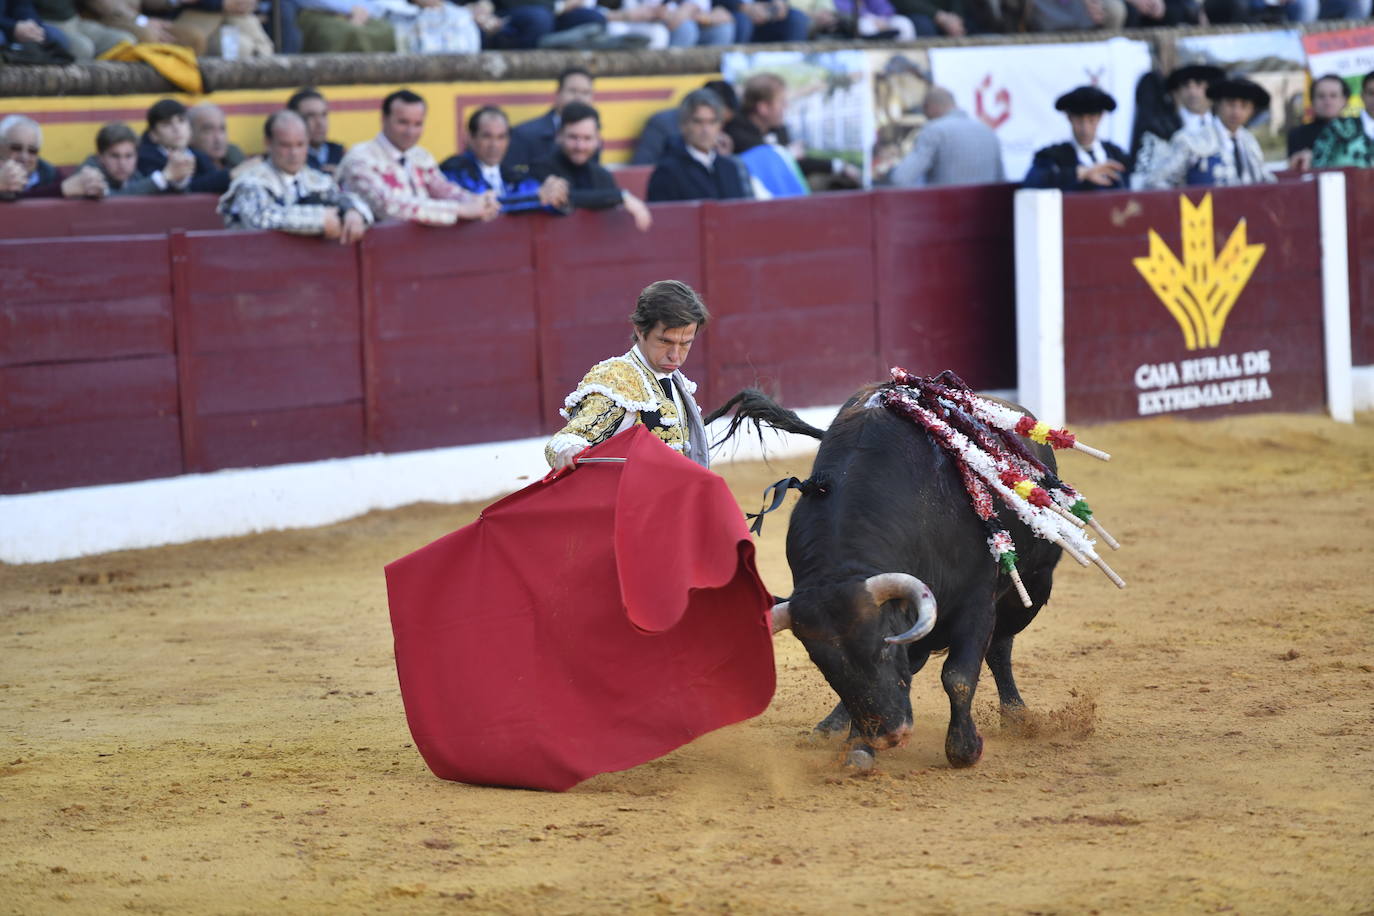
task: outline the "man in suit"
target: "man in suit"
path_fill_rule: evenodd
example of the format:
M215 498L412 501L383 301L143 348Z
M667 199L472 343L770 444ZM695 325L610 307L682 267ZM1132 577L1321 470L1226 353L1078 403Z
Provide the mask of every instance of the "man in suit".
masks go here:
M464 153L450 157L440 164L440 169L449 180L474 193L494 192L503 213L524 212L542 209L559 209L567 206L569 189L566 181L555 175L549 175L542 183L534 179L526 166L510 166L502 163L510 143L510 126L506 114L496 106L484 106L471 115L467 124L468 148Z
M981 121L970 117L956 106L952 92L934 85L927 93L923 108L928 121L918 135L911 151L891 172L891 184L898 186L919 187L1002 182L1005 178L1000 143L994 131Z
M1173 136L1166 153L1144 178L1144 187L1153 189L1176 188L1188 186L1227 186L1274 182L1276 178L1264 167L1264 156L1257 140L1244 126L1258 113L1269 108L1270 94L1257 84L1247 79L1234 78L1213 83L1208 90L1208 95L1215 103L1215 117L1179 131Z
M704 467L709 467L708 443L699 409L693 397L696 387L680 371L698 334L710 318L706 307L692 287L675 280L662 280L649 285L640 294L631 317L634 344L627 353L604 361L591 368L566 400L562 414L570 422L547 443L544 456L554 470L569 467L579 453L636 424L642 423L667 444Z
M307 126L309 141L307 159L310 166L331 175L335 174L345 154L343 145L328 139L329 125L329 109L327 101L319 91L313 88L303 88L294 93L287 102L287 108L301 116Z
M679 107L680 139L671 144L651 174L646 195L650 202L684 200L753 198L749 171L734 157L719 153L717 149L724 117L724 107L715 93L707 89L698 89L688 94Z
M591 107L594 99L594 82L591 73L583 67L574 66L566 69L559 76L553 107L542 116L522 123L512 129L510 146L504 161L509 166L530 166L554 156L557 145L556 136L562 121L562 111L568 104L577 103Z
M1109 141L1099 140L1097 132L1104 113L1115 110L1116 102L1109 94L1093 86L1081 86L1057 98L1055 108L1067 114L1072 133L1072 140L1043 148L1036 152L1023 184L1029 188L1058 188L1062 190L1117 190L1126 188L1133 160L1124 150Z
M679 123L679 106L674 106L655 113L648 120L638 139L630 165L656 165L671 143L681 138ZM724 122L728 123L738 110L738 98L731 83L722 80L710 80L701 87L715 92L725 109ZM733 143L728 134L723 131L719 134L718 151L729 154L733 152Z
M1323 130L1314 143L1312 161L1313 167L1324 168L1353 166L1367 168L1374 166L1374 110L1374 70L1364 75L1361 93L1364 109L1357 117L1334 118Z
M153 179L161 190L167 181L174 190L221 193L227 191L230 181L229 171L216 167L206 154L190 147L191 130L185 105L175 99L163 99L150 106L147 113L147 128L139 144L137 170ZM190 161L190 174L185 174L188 156Z

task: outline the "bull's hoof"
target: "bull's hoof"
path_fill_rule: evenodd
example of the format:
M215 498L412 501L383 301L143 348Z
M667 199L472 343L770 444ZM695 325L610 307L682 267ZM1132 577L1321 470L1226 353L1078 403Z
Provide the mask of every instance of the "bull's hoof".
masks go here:
M817 737L826 739L849 734L851 727L851 720L843 706L839 706L816 725L813 730L813 734Z
M874 751L866 747L857 747L850 750L845 759L845 766L866 772L872 770L875 765L876 759Z
M947 759L951 766L957 768L966 768L974 765L980 760L983 750L983 740L980 735L974 733L972 742L956 742L952 737L947 739L945 751Z

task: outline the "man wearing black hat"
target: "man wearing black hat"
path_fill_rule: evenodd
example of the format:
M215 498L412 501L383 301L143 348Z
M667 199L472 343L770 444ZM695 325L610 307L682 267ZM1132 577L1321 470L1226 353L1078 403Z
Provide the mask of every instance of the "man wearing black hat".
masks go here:
M1364 75L1361 93L1364 109L1357 117L1335 118L1325 127L1314 143L1312 161L1313 167L1322 168L1354 166L1368 168L1374 166L1374 108L1374 70Z
M1073 140L1037 150L1023 184L1029 188L1058 188L1062 190L1097 190L1126 188L1133 161L1127 153L1112 143L1097 139L1097 130L1104 112L1115 111L1116 103L1112 96L1093 86L1081 86L1057 98L1055 108L1067 114L1073 134Z
M1170 188L1213 185L1226 186L1271 182L1277 180L1264 166L1264 158L1257 139L1244 127L1257 112L1269 108L1269 93L1249 79L1234 78L1220 81L1210 86L1207 94L1215 103L1215 116L1212 120L1183 129L1174 135L1165 154L1145 177L1144 186L1148 188Z
M1191 64L1173 69L1163 83L1161 94L1159 77L1153 73L1145 74L1137 88L1136 118L1133 132L1132 153L1135 158L1136 187L1152 171L1167 152L1169 142L1179 130L1198 126L1213 119L1211 102L1207 95L1208 87L1226 77L1224 71L1217 67L1200 64Z

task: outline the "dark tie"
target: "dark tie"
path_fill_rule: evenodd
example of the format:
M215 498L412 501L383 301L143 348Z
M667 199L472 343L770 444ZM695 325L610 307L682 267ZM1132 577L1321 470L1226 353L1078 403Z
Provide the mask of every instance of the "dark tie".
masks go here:
M674 402L673 384L670 376L658 380L661 387L669 403Z
M1241 148L1239 143L1238 136L1233 136L1233 150L1237 177L1244 181L1246 177L1246 173L1244 161L1242 157Z
M1088 147L1085 151L1086 151L1091 162L1096 163L1097 159L1094 151L1092 147Z

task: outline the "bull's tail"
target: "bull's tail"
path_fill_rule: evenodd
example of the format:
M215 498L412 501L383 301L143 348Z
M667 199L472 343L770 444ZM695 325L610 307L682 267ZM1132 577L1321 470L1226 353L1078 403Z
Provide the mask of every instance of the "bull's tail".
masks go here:
M762 439L762 426L767 425L774 429L809 436L818 440L823 437L824 431L805 422L794 412L783 407L757 389L746 387L704 418L706 424L734 411L726 431L714 445L719 446L733 437L742 424L752 422L756 432Z

